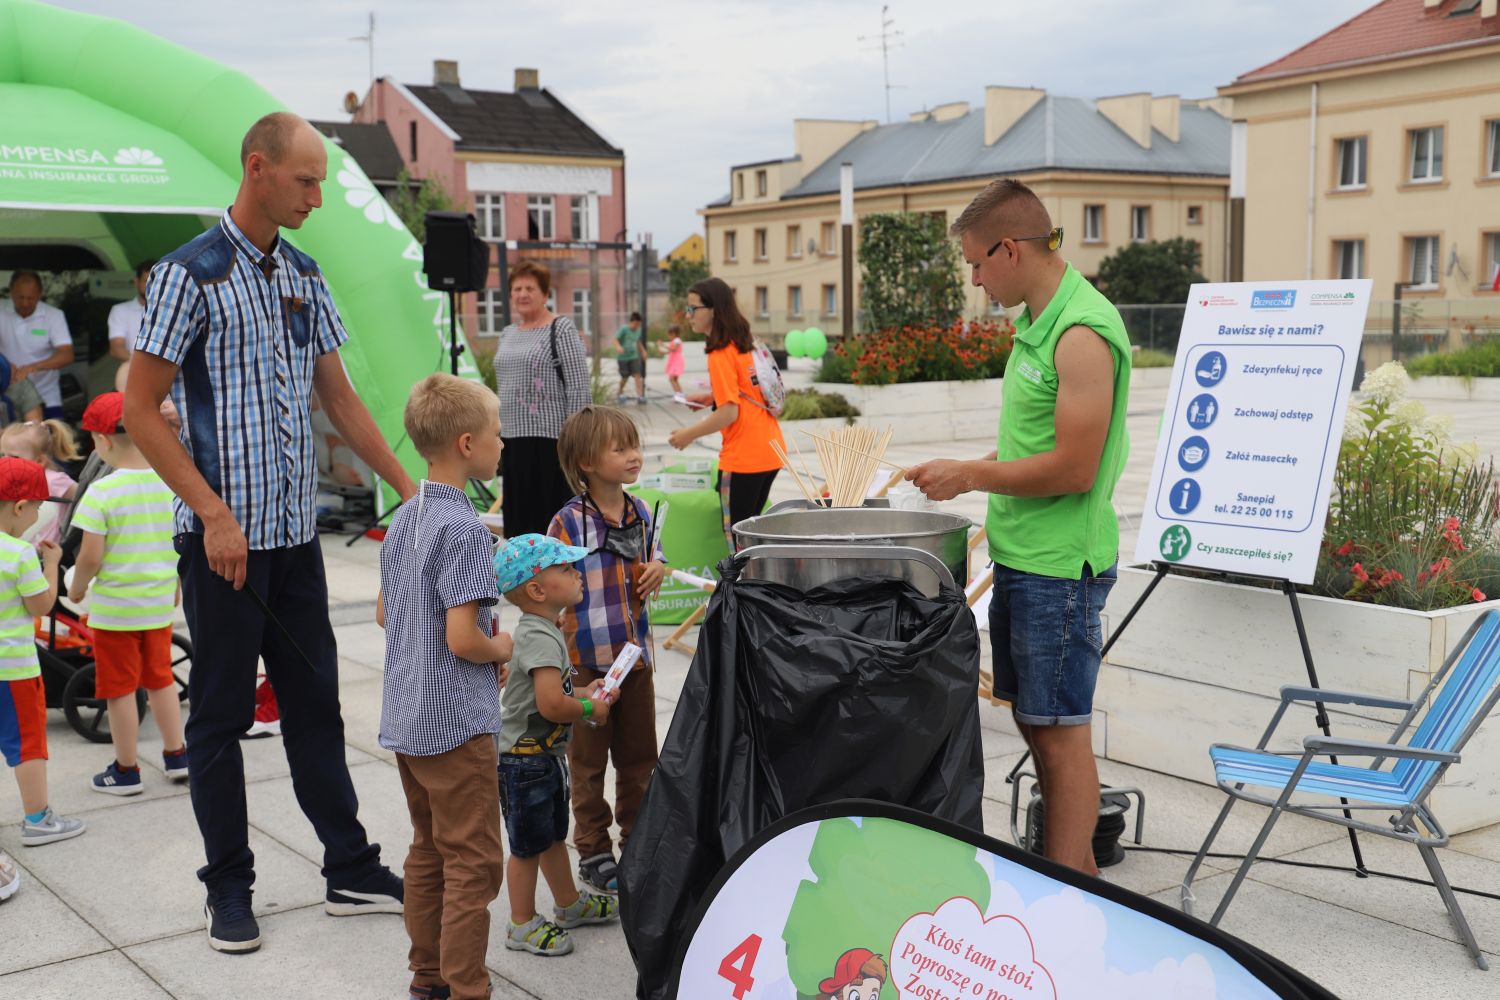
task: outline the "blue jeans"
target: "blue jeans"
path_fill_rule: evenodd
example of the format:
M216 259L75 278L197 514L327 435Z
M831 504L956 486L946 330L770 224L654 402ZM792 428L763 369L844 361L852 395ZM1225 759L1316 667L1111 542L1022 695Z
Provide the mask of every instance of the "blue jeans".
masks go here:
M501 753L498 766L500 799L511 855L521 859L539 856L554 843L566 842L569 823L569 782L566 761L563 756L545 752L531 755Z
M1053 578L1018 571L996 564L990 610L990 633L993 655L994 693L1011 703L1018 722L1038 726L1083 725L1091 721L1093 696L1099 668L1102 634L1100 615L1118 573L1115 566L1093 576L1086 564L1082 579Z

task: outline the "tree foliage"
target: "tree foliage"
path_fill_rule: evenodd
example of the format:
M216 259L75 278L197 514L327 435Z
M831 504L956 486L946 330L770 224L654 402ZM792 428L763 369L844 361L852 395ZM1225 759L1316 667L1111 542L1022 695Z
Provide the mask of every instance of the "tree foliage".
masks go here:
M1104 260L1098 270L1098 283L1101 291L1115 304L1180 304L1186 302L1190 285L1208 280L1200 271L1201 253L1197 242L1186 238L1175 238L1170 240L1128 244Z
M711 276L707 262L678 257L668 261L669 312L674 317L685 308L687 291L696 283Z
M412 178L404 166L397 177L396 186L390 198L390 205L419 243L425 243L425 215L431 211L449 211L454 209L454 203L438 177L429 177L419 182Z
M862 305L869 315L869 330L898 330L908 326L946 326L958 319L965 304L958 246L947 237L943 216L917 213L872 214L862 219L859 251Z

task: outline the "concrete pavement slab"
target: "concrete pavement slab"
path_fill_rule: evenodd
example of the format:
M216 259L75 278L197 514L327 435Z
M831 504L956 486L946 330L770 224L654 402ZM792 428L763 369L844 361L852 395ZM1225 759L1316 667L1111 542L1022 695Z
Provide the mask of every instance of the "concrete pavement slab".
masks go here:
M112 951L0 976L0 996L35 998L107 997L111 1000L170 1000L173 996L121 952Z
M359 817L370 841L381 845L383 861L399 874L411 841L412 831L405 797L396 767L384 761L367 758L349 769L359 803ZM291 779L287 777L253 784L246 789L252 826L321 868L324 850L313 828L296 800Z
M0 905L0 931L6 945L0 952L0 975L110 950L113 946L81 916L64 902L27 864L31 856L57 845L48 845L24 851L13 847L8 848L19 868L22 882L16 894ZM0 996L25 996L29 994L13 990L7 979L0 977Z

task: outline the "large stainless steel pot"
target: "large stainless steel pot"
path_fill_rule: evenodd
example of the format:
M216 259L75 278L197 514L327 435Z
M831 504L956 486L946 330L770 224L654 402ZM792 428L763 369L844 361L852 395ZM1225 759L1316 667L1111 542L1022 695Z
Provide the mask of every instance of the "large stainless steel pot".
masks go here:
M874 507L780 510L739 522L732 527L740 548L763 545L890 547L916 548L934 556L945 566L960 590L967 584L968 533L972 522L961 516L943 512L911 511ZM824 560L809 564L805 579L793 584L805 590L850 574L843 563Z

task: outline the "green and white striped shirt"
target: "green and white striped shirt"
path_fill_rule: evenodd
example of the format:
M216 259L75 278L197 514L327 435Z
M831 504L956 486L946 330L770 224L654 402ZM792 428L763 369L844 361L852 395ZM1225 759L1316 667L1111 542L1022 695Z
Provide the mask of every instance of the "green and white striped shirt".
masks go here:
M0 532L0 682L27 679L41 674L35 643L34 619L24 606L23 597L45 592L49 586L42 574L37 552L30 544Z
M177 582L177 558L173 544L173 494L154 470L119 469L93 483L78 502L72 525L86 532L105 536L105 547L101 568L91 586L89 625L94 628L115 631L144 631L170 625L174 619Z

